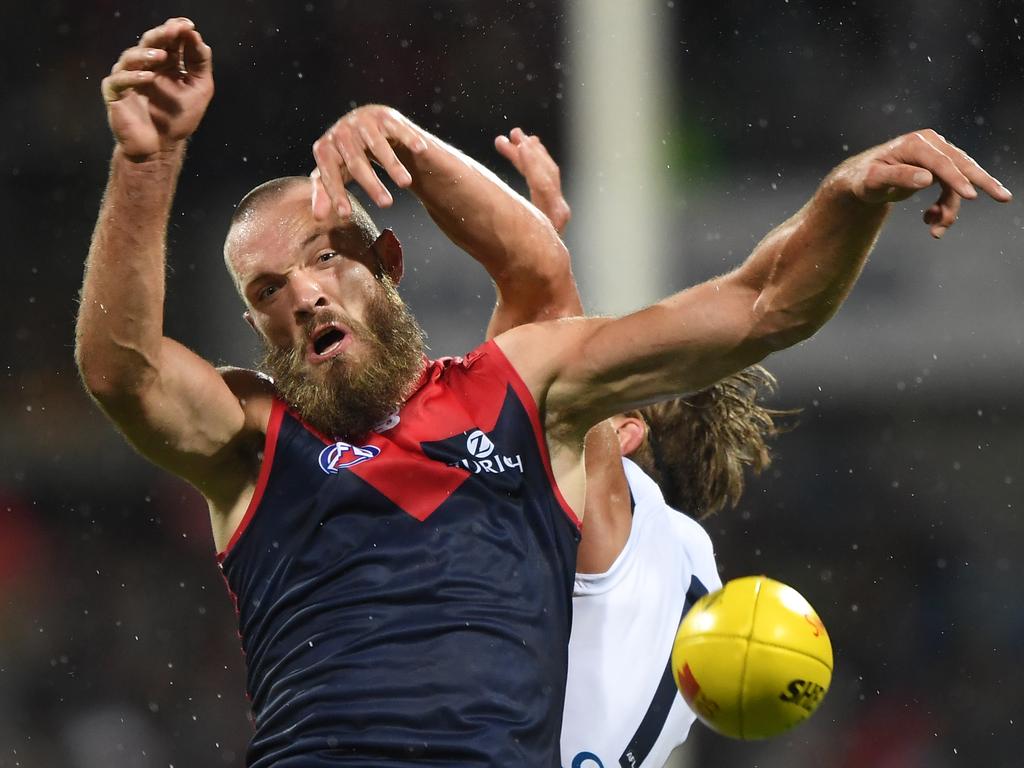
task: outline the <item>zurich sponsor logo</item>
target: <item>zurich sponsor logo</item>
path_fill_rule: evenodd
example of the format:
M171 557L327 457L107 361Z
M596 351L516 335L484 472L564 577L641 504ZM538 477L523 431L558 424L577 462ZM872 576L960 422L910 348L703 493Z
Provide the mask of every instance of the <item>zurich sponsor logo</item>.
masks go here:
M494 442L480 429L475 429L466 437L466 449L471 458L465 458L449 463L450 466L463 468L475 474L499 474L508 470L517 469L523 473L523 464L521 455L517 454L511 456L507 456L497 452Z
M380 454L380 449L372 445L357 446L340 441L324 448L319 455L319 465L326 474L335 474L344 469L372 459Z
M478 459L483 459L488 457L493 453L495 448L494 444L483 431L477 429L470 433L467 439L467 451L474 457Z

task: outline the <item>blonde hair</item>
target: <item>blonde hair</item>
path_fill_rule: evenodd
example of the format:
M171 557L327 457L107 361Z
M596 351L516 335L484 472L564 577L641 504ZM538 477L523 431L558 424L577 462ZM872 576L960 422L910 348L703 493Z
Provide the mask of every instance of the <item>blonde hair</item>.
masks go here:
M795 415L796 411L785 411L766 408L760 403L761 398L774 392L777 382L773 375L760 366L752 366L697 393L648 406L638 411L648 426L647 437L630 457L660 486L669 505L699 518L706 517L728 505L733 509L737 504L745 486L745 470L749 467L756 475L768 467L772 460L768 440L793 426L777 424L777 418Z

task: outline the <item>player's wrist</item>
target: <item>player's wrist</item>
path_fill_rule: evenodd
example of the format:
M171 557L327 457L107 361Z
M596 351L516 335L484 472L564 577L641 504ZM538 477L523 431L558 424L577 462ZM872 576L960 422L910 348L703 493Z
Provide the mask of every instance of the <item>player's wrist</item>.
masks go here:
M121 145L116 145L111 159L109 183L135 190L133 196L137 202L145 205L159 201L159 205L166 206L173 196L177 181L184 163L184 146L169 148L142 156L131 156Z
M156 149L152 151L142 151L133 147L128 143L119 141L115 143L114 155L115 159L122 159L127 162L138 166L179 165L183 161L187 140L183 139L164 142Z

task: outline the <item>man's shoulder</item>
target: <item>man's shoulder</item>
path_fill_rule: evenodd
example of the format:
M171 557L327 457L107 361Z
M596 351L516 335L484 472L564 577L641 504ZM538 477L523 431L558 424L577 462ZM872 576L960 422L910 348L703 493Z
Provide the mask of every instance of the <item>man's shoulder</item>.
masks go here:
M569 317L523 324L503 332L493 338L493 341L511 360L521 353L531 357L536 356L538 349L543 350L549 348L552 340L561 337L571 337L584 332L586 328L594 323L594 318L578 317Z

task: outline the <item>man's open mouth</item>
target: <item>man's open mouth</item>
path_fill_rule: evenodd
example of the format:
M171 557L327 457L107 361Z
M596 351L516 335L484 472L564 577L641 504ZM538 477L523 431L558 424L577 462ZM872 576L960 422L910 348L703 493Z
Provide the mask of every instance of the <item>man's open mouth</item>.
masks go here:
M334 325L328 325L317 330L314 334L311 341L311 348L314 357L322 359L330 356L339 351L348 334L344 329Z

